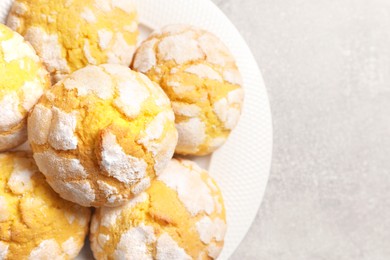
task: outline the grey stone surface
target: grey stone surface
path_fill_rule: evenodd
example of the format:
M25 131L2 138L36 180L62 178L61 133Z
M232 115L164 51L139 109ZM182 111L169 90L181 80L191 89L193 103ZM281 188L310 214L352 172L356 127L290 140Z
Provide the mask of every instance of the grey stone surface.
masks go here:
M274 128L274 154L270 179L262 206L250 231L231 259L312 260L355 259L380 260L390 259L390 31L390 0L213 0L227 15L239 29L249 44L261 68L270 97Z

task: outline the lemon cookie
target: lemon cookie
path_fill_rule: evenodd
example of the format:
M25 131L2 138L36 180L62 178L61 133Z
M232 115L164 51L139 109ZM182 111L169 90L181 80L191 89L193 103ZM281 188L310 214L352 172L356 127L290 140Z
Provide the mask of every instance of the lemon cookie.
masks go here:
M187 160L173 159L166 168L152 183L150 188L121 207L115 208L101 208L96 210L91 223L90 241L92 250L96 259L155 259L159 260L172 259L216 259L221 251L223 246L226 229L226 222L224 205L222 195L215 181L202 169L193 162Z
M109 64L97 66L89 66L75 72L54 86L43 96L30 115L28 123L29 141L39 168L46 176L48 182L62 197L85 206L114 206L119 205L145 190L158 172L162 170L172 157L177 141L177 132L174 125L174 115L168 98L162 89L142 74L120 65Z
M180 25L171 25L153 33L147 40L143 42L136 52L132 66L137 71L144 73L151 79L159 84L171 99L176 118L176 124L179 134L179 141L175 152L186 155L205 155L211 153L223 144L239 120L243 99L242 80L232 55L222 42L214 35L203 30L188 26Z
M127 0L58 0L54 1L40 0L15 0L6 24L21 34L31 43L43 60L52 77L53 84L68 74L89 64L98 65L96 64L111 63L120 64L128 66L130 64L135 47L138 33L138 21L136 9L132 2Z
M44 177L38 170L30 153L8 153L0 155L0 259L72 259L77 256L83 245L85 237L88 231L88 227L90 216L90 210L77 205L62 199L54 192L46 182Z
M27 113L32 108L44 91L50 85L48 73L47 73L31 45L24 41L23 37L13 31L0 23L0 151L4 151L15 147L26 141L27 137L26 124Z

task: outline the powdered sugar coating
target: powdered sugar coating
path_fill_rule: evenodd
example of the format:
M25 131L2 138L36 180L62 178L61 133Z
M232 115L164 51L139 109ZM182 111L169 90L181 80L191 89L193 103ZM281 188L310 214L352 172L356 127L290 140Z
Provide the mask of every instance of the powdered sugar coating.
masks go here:
M88 176L86 171L79 160L77 159L62 158L56 155L54 151L49 150L42 153L35 153L34 158L40 170L46 172L46 176L49 180L57 178L64 181L69 177L71 178L75 178L79 176L85 178ZM57 167L53 167L55 164Z
M222 247L221 246L217 246L217 245L213 243L211 244L210 244L207 250L208 254L208 256L209 256L215 259L218 257L222 250Z
M3 52L4 57L3 57L5 62L8 63L15 60L19 60L25 58L29 58L36 62L40 62L38 57L25 42L23 38L19 35L14 33L13 37L7 40L3 40L0 44Z
M72 258L76 257L79 251L79 247L74 238L75 237L70 237L69 239L62 243L61 247L64 253L70 257L71 258Z
M112 10L112 6L110 2L109 1L101 0L95 0L94 3L95 6L102 11L106 12L110 12Z
M88 176L86 171L78 159L60 158L51 149L42 153L35 153L34 158L41 172L45 172L49 185L64 198L71 201L77 201L80 205L87 206L93 202L95 198L95 193L89 182L84 181L73 182L75 181L68 181L69 179L80 178L78 177L85 178Z
M135 46L127 43L122 33L116 33L114 37L113 49L112 52L111 52L107 54L108 58L107 62L109 63L118 64L130 64L131 61L135 50Z
M243 84L243 80L241 75L238 70L225 70L223 74L223 79L231 83L232 84L234 84L242 86Z
M206 216L199 220L196 224L197 231L199 232L202 242L206 243L206 244L210 243L213 238L217 241L221 241L224 237L226 232L226 225L224 221L218 218L211 220L210 218Z
M146 88L143 87L133 81L123 81L118 84L119 96L115 99L114 104L116 107L125 113L128 117L133 118L139 115L141 108L142 103L149 97L149 93Z
M190 213L194 216L203 211L210 215L214 210L214 201L208 186L202 180L200 172L196 169L190 169L181 165L180 161L172 160L168 165L164 171L158 176L158 180L162 181L169 187L177 192L180 200L185 206Z
M218 72L213 69L213 68L208 66L204 64L196 64L198 65L193 65L187 68L185 71L186 72L193 74L205 79L210 79L222 82L222 79Z
M31 27L25 32L24 37L34 48L43 61L47 69L52 76L52 82L56 82L64 78L66 74L70 73L70 68L67 63L66 59L62 57L62 51L59 43L58 36L54 34L49 34L47 33L39 27ZM12 29L17 30L17 27L11 26ZM39 34L39 37L35 36Z
M100 234L97 239L98 242L100 246L104 247L107 242L109 241L110 237L111 236L107 235Z
M234 59L232 55L226 46L214 35L210 33L206 33L204 34L198 38L199 45L206 55L206 59L209 63L222 66L226 66L229 63L234 63ZM237 68L232 67L236 71L238 71Z
M109 208L105 207L97 209L92 221L90 240L95 259L158 259L162 260L173 259L216 259L222 249L226 229L225 212L223 208L219 212L216 203L223 207L223 201L218 187L208 174L193 162L185 160L172 159L166 168L155 181L152 181L150 188L120 208Z
M179 135L178 144L179 148L185 150L191 150L196 153L198 150L200 145L205 141L206 137L206 126L204 122L199 118L195 117L196 118L191 118L187 121L182 122L175 124Z
M134 62L134 67L136 67L138 71L144 73L148 71L156 65L156 58L154 50L154 46L158 41L157 39L153 39L143 43L141 47L139 47L143 49L139 51L139 55L136 56Z
M133 32L133 33L137 31L138 29L138 24L135 22L133 22L129 25L127 25L123 27L124 30L129 32Z
M196 40L192 39L190 35L186 35L177 35L169 36L165 38L160 42L158 46L159 54L162 60L167 61L173 60L178 64L183 64L189 61L200 59L204 57L204 54L197 44Z
M18 95L14 92L13 92L9 94L3 97L3 98L0 102L0 106L2 109L2 113L0 113L0 131L7 131L9 130L19 123L23 118L23 116L19 110L19 103L20 103Z
M172 156L176 145L178 141L178 136L177 132L170 132L164 135L164 126L170 121L174 121L174 115L172 111L168 111L159 113L149 124L145 130L141 135L139 143L143 144L156 158L156 162L154 168L157 175L163 170Z
M134 186L131 191L134 195L137 195L144 191L150 186L151 182L149 177L142 179L139 183Z
M26 132L26 118L29 111L36 103L41 96L44 90L49 87L49 81L47 72L41 63L34 49L25 41L23 37L14 32L4 25L0 25L0 53L2 53L0 60L2 71L0 79L0 151L4 151L15 147L26 141L27 137ZM25 13L25 6L21 4L16 6L17 13Z
M52 121L50 131L48 137L48 142L54 149L61 150L73 150L77 148L78 139L74 134L76 127L77 119L75 113L66 113L55 107L52 107Z
M179 140L175 153L186 155L207 155L214 151L222 145L237 124L241 113L243 98L234 102L230 101L228 95L232 92L242 92L242 79L235 62L234 58L226 46L214 35L204 30L186 25L169 25L151 34L141 45L136 52L132 66L136 70L144 73L163 88L169 96L173 104L176 117L176 126L179 132Z
M89 64L96 65L97 63L96 59L93 56L90 49L90 41L86 39L84 42L84 44L83 48L84 54Z
M67 199L71 201L78 201L79 204L85 207L86 207L92 203L95 199L95 192L90 183L91 182L85 181L79 181L75 182L68 182L61 185L60 189L58 189L60 194L67 194L66 200ZM51 183L54 190L56 185L51 182Z
M192 104L188 104L180 102L172 102L172 107L175 114L183 116L192 117L196 117L200 115L201 111L201 109L196 105Z
M8 252L9 245L8 245L5 243L0 241L0 260L5 260L7 256Z
M105 29L102 29L98 31L99 43L99 45L102 50L106 50L108 48L111 41L113 37L113 32L109 31Z
M228 93L227 97L220 100L214 103L213 109L216 114L220 120L224 123L225 128L230 129L235 129L233 128L237 125L241 112L241 105L243 101L243 93L242 89L237 89Z
M16 150L21 143L22 141L27 139L27 129L26 129L24 124L21 124L19 128L11 133L3 134L5 135L0 135L0 147L3 147L3 149L0 149L0 151L3 150L7 150L8 148L15 147Z
M130 2L132 1L124 0L114 0L116 1L112 1L112 4L113 8L118 8L124 11L129 14L135 12L136 10L134 3Z
M164 233L158 238L156 248L157 253L156 254L156 259L161 260L170 259L174 259L191 260L192 258L185 252L183 248L179 247L177 243L166 233Z
M109 132L108 132L103 135L102 152L102 160L101 165L102 169L106 171L108 175L113 177L123 183L128 185L132 185L138 182L144 178L146 174L147 165L145 161L132 156L126 154L117 142L115 135Z
M32 3L21 0L15 0L8 17L7 25L24 36L34 47L50 72L53 84L61 80L70 73L90 64L114 63L129 66L133 55L138 35L138 22L137 11L132 1L120 0L89 0L81 1L59 0L52 3L44 0L36 0ZM101 34L105 31L111 34ZM95 44L98 40L100 47ZM129 26L133 30L126 30Z
M181 85L180 83L173 81L171 81L167 83L169 87L171 87L174 93L178 95L181 95L186 93L191 92L196 90L196 87L193 85Z
M81 18L82 18L88 22L89 23L95 23L97 20L95 15L91 9L87 8L85 8L83 12L80 14Z
M22 105L25 110L28 111L35 105L38 100L42 95L44 91L44 89L39 85L41 85L41 81L37 77L35 80L31 81L25 82L21 89L24 94L24 99ZM39 77L44 78L45 78L46 71L42 69L39 73Z
M36 166L31 154L27 152L15 152L11 153L3 153L0 159L0 188L0 235L1 239L0 246L0 254L2 259L46 259L47 257L51 259L63 259L74 258L79 252L83 244L87 231L87 227L90 217L90 213L89 209L83 208L68 201L61 199L48 185ZM71 223L69 223L69 219L72 219Z
M114 258L119 259L148 259L152 260L152 253L148 249L148 245L155 241L154 229L152 227L141 224L141 225L135 228L130 229L126 232L122 234L119 242L114 253Z
M105 207L101 209L102 213L102 219L97 222L98 220L94 218L92 222L94 224L99 224L99 223L103 226L108 228L114 226L118 218L124 210L129 210L136 206L137 204L142 203L148 200L149 196L145 193L141 193L141 194L131 200L124 205L119 207L111 208ZM96 233L96 231L93 232Z
M61 253L61 249L57 242L53 239L49 239L51 240L45 240L40 243L39 246L32 250L32 251L29 257L29 260L41 259L45 258L52 259L64 259L64 257Z
M114 91L112 80L109 75L107 75L101 67L95 66L89 66L75 72L63 82L65 88L69 90L76 89L79 96L86 96L93 93L97 96L102 99L108 99L112 98Z
M169 115L164 114L167 112L160 112L147 127L145 130L144 134L149 140L153 140L160 139L164 129L164 124L165 120L169 119Z
M31 178L37 170L36 168L31 166L31 160L27 159L18 158L14 163L14 169L9 179L7 184L11 191L15 194L22 194L33 189L33 185L31 181Z
M36 143L41 145L46 143L48 140L52 117L52 110L40 104L37 104L34 109L28 121L28 123L31 130L32 128L30 139L34 140Z
M117 199L118 195L118 189L103 181L98 180L97 182L99 190L103 192L108 200L111 201L111 200L114 201Z
M29 118L29 140L40 170L45 174L49 183L62 197L85 206L118 206L148 188L151 182L172 157L177 143L177 131L174 125L174 116L169 100L164 92L143 75L120 65L107 64L96 66L89 66L73 73L52 87L35 107Z

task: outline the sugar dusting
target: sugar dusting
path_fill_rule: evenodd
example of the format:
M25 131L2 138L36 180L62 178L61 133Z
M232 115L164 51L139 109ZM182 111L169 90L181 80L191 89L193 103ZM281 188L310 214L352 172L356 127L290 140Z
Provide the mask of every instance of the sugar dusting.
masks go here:
M158 176L158 180L162 181L169 187L177 191L180 200L184 205L189 212L194 216L203 211L210 215L214 210L214 202L209 188L203 181L201 177L201 173L195 167L191 169L183 165L179 160L173 159L169 163L165 170Z
M116 136L110 132L106 132L103 136L102 145L101 158L102 156L101 166L109 175L115 178L121 182L129 185L133 185L142 179L146 176L146 172L147 164L143 159L138 158L128 155L124 152L122 147L117 143Z

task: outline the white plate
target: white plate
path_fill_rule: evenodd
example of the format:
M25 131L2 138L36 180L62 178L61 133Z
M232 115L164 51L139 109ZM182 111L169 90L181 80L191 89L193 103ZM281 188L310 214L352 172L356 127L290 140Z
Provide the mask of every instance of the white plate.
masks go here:
M12 0L0 0L0 21L1 23L5 23L6 17L7 15L12 2L14 1Z
M256 62L247 45L236 29L223 13L210 0L135 0L139 10L141 23L142 37L146 37L147 33L152 30L168 24L179 23L191 24L209 30L221 38L233 53L237 60L238 66L243 76L246 95L243 113L239 125L233 132L227 143L210 157L194 159L210 171L211 175L216 179L222 189L227 211L228 230L225 241L225 247L219 259L227 259L235 250L243 239L255 217L262 200L269 174L272 149L272 134L271 117L266 89ZM11 0L0 0L0 22L5 16L8 4ZM83 251L83 258L91 258L89 252Z

